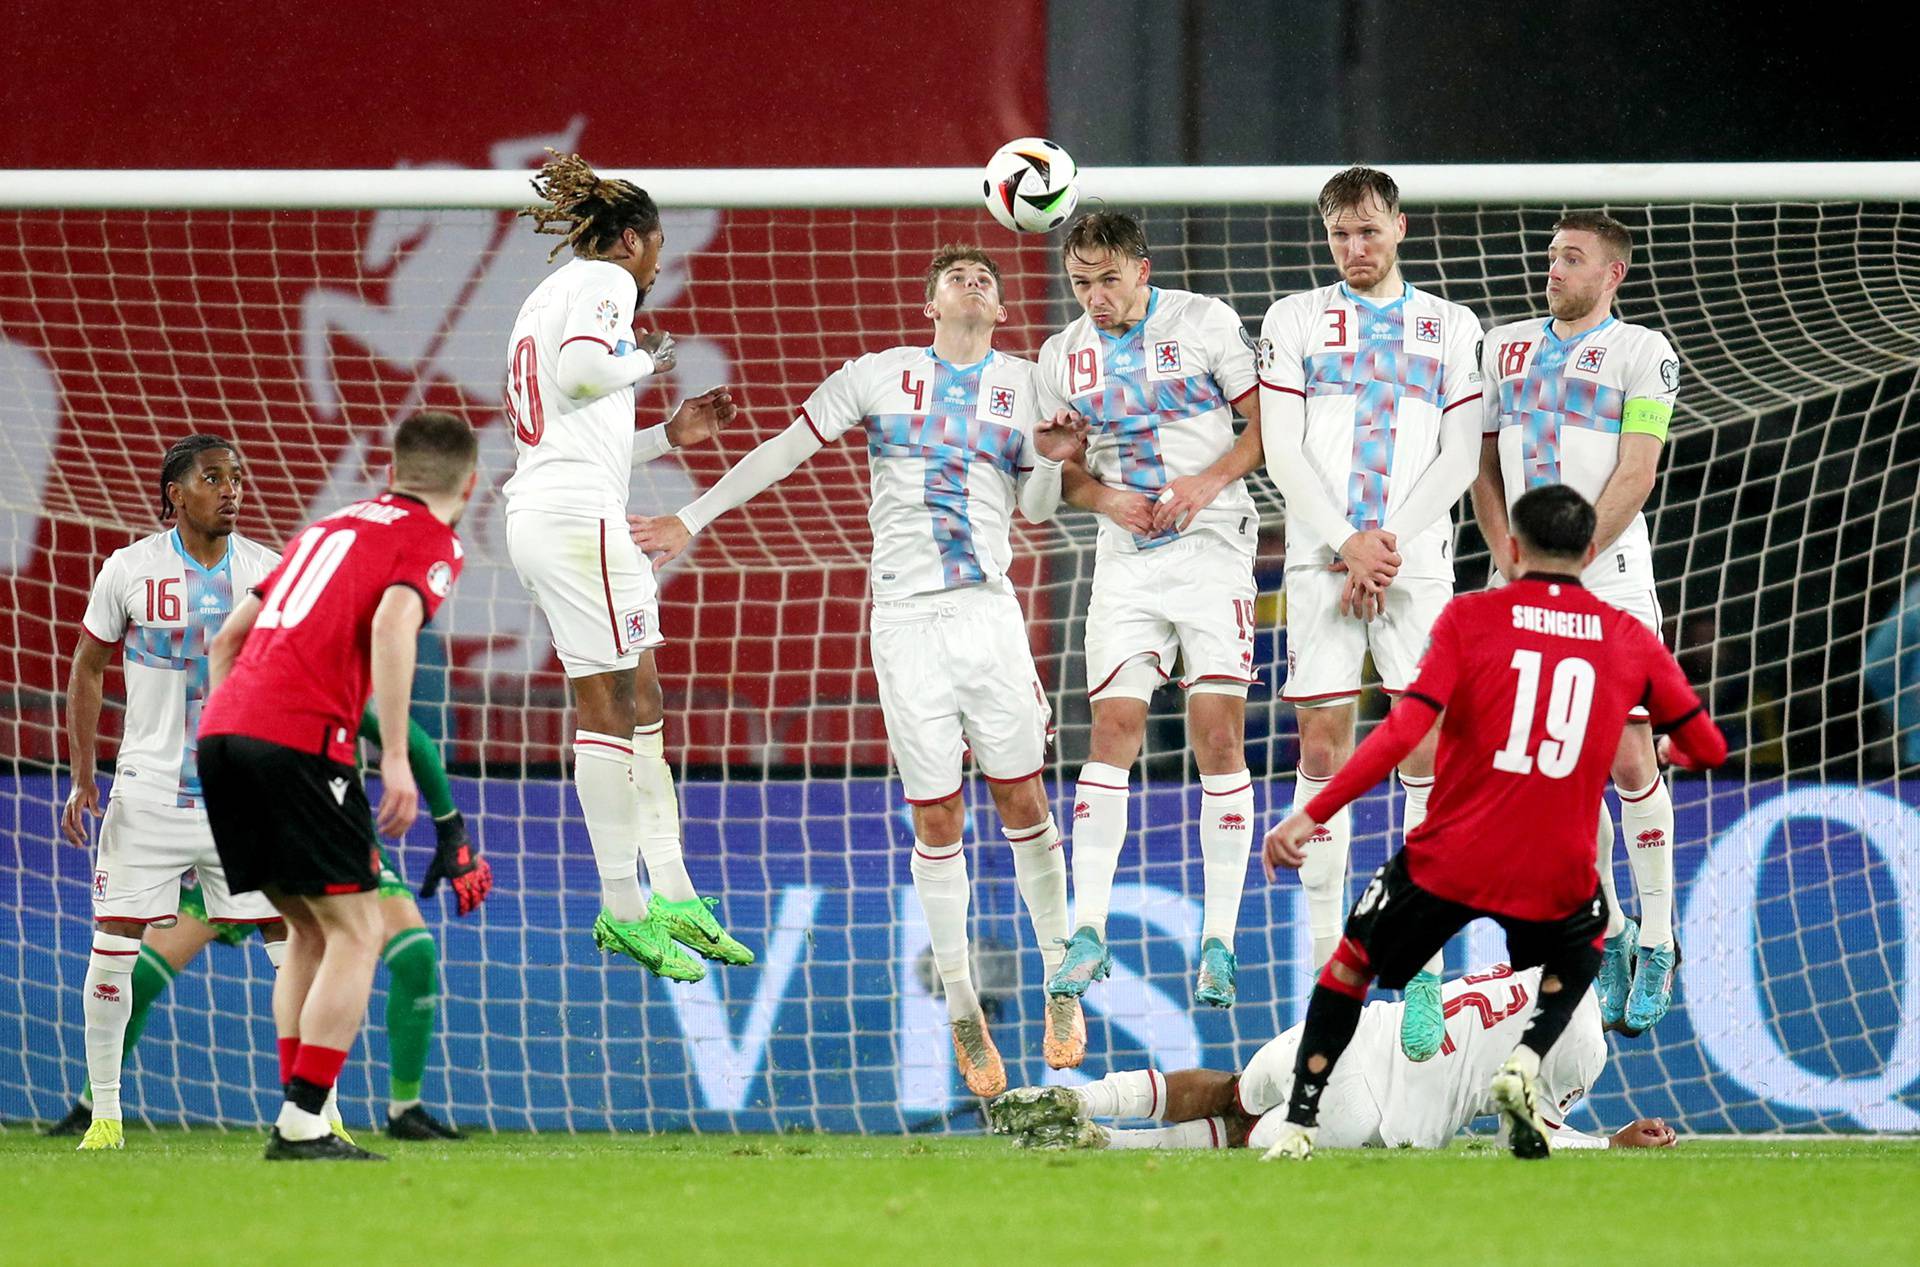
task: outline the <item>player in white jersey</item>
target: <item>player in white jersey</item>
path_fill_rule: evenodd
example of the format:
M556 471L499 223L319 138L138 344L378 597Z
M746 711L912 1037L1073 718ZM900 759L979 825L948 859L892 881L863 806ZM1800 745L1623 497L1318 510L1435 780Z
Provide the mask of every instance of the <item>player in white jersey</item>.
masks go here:
M1077 997L1112 968L1105 933L1112 883L1127 831L1129 777L1144 736L1150 697L1177 669L1187 696L1188 735L1204 790L1200 838L1206 892L1195 1002L1229 1008L1236 998L1234 937L1252 840L1253 793L1244 753L1245 695L1253 679L1254 587L1252 567L1260 519L1243 477L1261 463L1259 407L1252 341L1234 310L1214 298L1151 285L1147 243L1140 225L1126 215L1098 211L1078 219L1065 238L1062 260L1084 315L1044 343L1035 375L1044 413L1082 416L1090 428L1084 469L1068 467L1064 499L1102 514L1084 644L1093 733L1076 789L1073 832L1074 934L1048 992ZM1235 410L1249 421L1236 439Z
M932 345L893 348L848 362L812 393L791 425L743 458L711 489L673 516L634 520L635 540L664 563L717 517L759 495L827 445L858 428L868 449L872 490L871 645L890 748L910 806L916 840L910 869L927 921L935 964L943 983L957 1064L973 1093L988 1097L1006 1089L1005 1067L987 1029L971 973L967 936L970 886L964 850L963 755L967 749L988 784L1013 853L1016 877L1048 973L1058 966L1067 929L1066 865L1041 778L1051 713L1032 660L1022 611L1008 578L1010 520L1016 503L1029 522L1049 520L1060 500L1062 464L1082 447L1075 427L1045 419L1038 409L1031 363L993 350L994 328L1008 319L996 263L976 246L946 246L934 255L927 273L925 314L934 324ZM1078 998L1048 999L1044 1050L1054 1068L1079 1065L1085 1050L1085 1024Z
M1444 1033L1437 1058L1419 1064L1403 1060L1398 1049L1403 1004L1378 1000L1364 1009L1349 1057L1337 1066L1322 1095L1318 1148L1406 1147L1441 1150L1479 1118L1501 1114L1503 1135L1509 1125L1489 1088L1528 1023L1542 970L1499 965L1446 984L1443 990ZM1284 1121L1303 1025L1295 1025L1264 1045L1238 1075L1209 1070L1116 1072L1082 1087L1020 1088L988 1106L992 1127L1030 1147L1189 1149L1269 1146ZM1551 1149L1669 1147L1676 1136L1662 1119L1638 1119L1610 1136L1592 1136L1565 1125L1565 1118L1605 1071L1607 1049L1596 1001L1589 993L1540 1069L1541 1099L1553 1107L1540 1116ZM1145 1129L1118 1129L1093 1121L1156 1119L1171 1125Z
M752 952L724 932L692 885L682 855L677 792L664 752L662 699L653 650L662 644L654 572L629 539L625 520L632 467L710 437L736 413L725 387L683 401L669 422L635 435L635 383L674 365L673 340L658 330L633 341L635 312L657 275L664 236L654 201L630 182L600 178L578 156L554 156L533 184L552 205L527 209L541 232L563 233L576 258L546 277L524 302L509 339L505 406L515 434L516 470L504 487L509 555L549 625L577 710L574 781L601 882L602 909L592 929L596 946L628 956L669 981L700 980L706 970L678 947L726 964L751 964ZM653 893L650 902L639 887L642 859Z
M197 434L172 445L162 464L160 518L174 526L114 551L100 568L83 619L68 684L67 723L73 782L62 816L63 833L73 846L87 846L91 817L101 811L95 775L104 672L116 648L122 651L125 707L115 775L98 840L93 885L95 932L83 998L87 1063L93 1094L93 1120L80 1146L84 1150L123 1147L120 1096L123 1039L131 1010L133 973L147 927L175 922L182 874L196 869L209 914L225 922L270 925L267 954L277 969L284 954L284 924L264 893L230 891L208 822L198 771L198 725L209 682L209 642L235 604L279 562L277 553L234 532L244 483L240 455L227 440Z
M1285 499L1287 679L1282 697L1295 705L1302 751L1293 795L1296 810L1321 791L1353 752L1362 663L1370 651L1383 690L1398 695L1414 678L1432 624L1453 593L1452 509L1473 480L1478 465L1480 420L1479 322L1472 312L1404 282L1397 258L1407 228L1396 183L1385 172L1358 166L1336 174L1321 190L1318 207L1340 283L1276 300L1265 315L1260 343L1261 425L1267 469ZM1351 817L1345 810L1316 832L1301 870L1317 972L1339 940L1346 910ZM1403 1049L1413 1061L1430 1059L1443 1041L1438 956L1407 984ZM1404 832L1423 822L1433 778L1437 726L1401 765Z
M1549 246L1546 297L1551 316L1500 325L1484 337L1485 413L1480 473L1472 491L1476 517L1497 561L1505 558L1509 506L1522 494L1543 484L1566 483L1595 504L1597 557L1581 580L1596 597L1635 616L1658 637L1662 621L1643 506L1654 485L1677 394L1681 366L1670 341L1655 329L1622 321L1613 314L1613 302L1628 269L1632 238L1625 226L1602 212L1574 212L1560 218ZM1640 907L1639 924L1625 918L1616 899L1613 872L1615 826L1604 804L1597 823L1599 869L1611 911L1604 959L1596 984L1604 1017L1637 1034L1663 1018L1670 1003L1675 954L1672 923L1674 810L1656 760L1654 741L1645 711L1635 709L1611 769Z

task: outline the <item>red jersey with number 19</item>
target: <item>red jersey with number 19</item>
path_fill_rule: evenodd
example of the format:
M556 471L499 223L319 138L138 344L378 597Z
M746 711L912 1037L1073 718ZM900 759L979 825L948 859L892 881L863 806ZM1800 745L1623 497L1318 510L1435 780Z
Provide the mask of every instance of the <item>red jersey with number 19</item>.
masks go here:
M1570 577L1531 575L1496 590L1457 597L1440 613L1417 677L1393 712L1305 811L1319 823L1385 775L1431 727L1434 713L1444 710L1428 817L1409 836L1405 850L1411 879L1429 893L1485 912L1538 921L1562 919L1592 899L1597 884L1595 832L1601 796L1631 708L1646 707L1657 730L1677 729L1673 740L1700 765L1718 765L1726 746L1671 654L1634 617L1601 601Z
M354 759L357 730L370 692L372 619L388 588L401 585L418 592L429 621L458 578L464 553L456 536L418 497L390 491L374 499L353 504L313 524L298 535L270 574L253 591L265 600L233 670L204 705L200 735L240 734L350 764Z

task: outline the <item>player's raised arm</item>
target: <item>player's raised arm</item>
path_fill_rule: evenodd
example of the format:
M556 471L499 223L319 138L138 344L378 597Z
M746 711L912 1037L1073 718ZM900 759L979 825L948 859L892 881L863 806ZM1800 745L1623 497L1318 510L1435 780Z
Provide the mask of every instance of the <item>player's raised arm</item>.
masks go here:
M1033 524L1051 520L1062 501L1065 468L1070 463L1078 467L1078 460L1084 451L1087 426L1085 419L1063 407L1037 422L1029 445L1034 460L1032 468L1022 472L1018 482L1018 505L1023 517Z
M742 506L787 476L824 446L825 441L805 410L787 429L766 440L730 468L725 475L697 499L673 515L653 517L629 516L632 540L659 565L678 557L693 537L721 515Z
M88 630L82 633L75 647L67 689L66 725L73 783L62 814L62 831L68 841L79 848L88 845L89 820L101 812L100 793L96 780L98 723L103 703L104 677L112 647Z

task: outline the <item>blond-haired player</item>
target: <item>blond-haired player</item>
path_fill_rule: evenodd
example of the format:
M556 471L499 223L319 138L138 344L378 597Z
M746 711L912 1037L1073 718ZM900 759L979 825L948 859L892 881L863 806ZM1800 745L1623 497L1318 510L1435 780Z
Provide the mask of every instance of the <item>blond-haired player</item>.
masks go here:
M1579 211L1561 217L1548 247L1546 299L1550 315L1499 326L1484 336L1483 371L1487 387L1480 472L1472 491L1478 525L1504 570L1509 508L1526 491L1546 484L1567 483L1593 502L1597 517L1594 539L1599 554L1580 579L1596 597L1633 615L1658 637L1662 622L1643 507L1654 485L1678 390L1680 363L1670 341L1658 330L1618 319L1612 306L1630 265L1632 238L1626 226L1603 212ZM1610 910L1604 959L1595 985L1604 1019L1637 1034L1660 1020L1668 1009L1676 960L1672 925L1674 809L1659 768L1646 712L1635 710L1611 768L1640 908L1639 925L1623 916L1613 889L1614 824L1603 802L1597 826L1599 867Z
M1261 422L1268 471L1284 497L1287 511L1286 604L1288 674L1282 697L1295 705L1302 747L1293 802L1301 807L1327 785L1354 750L1356 705L1367 655L1388 695L1402 693L1413 678L1434 621L1453 593L1452 510L1475 476L1479 451L1479 321L1471 311L1403 281L1398 252L1408 228L1396 183L1384 171L1356 166L1336 174L1323 186L1318 205L1340 283L1278 299L1265 314L1260 344ZM1344 811L1319 829L1301 871L1317 971L1337 944L1347 904L1351 815ZM1407 985L1403 1049L1413 1061L1430 1059L1442 1043L1439 957ZM1403 832L1422 823L1433 781L1435 731L1399 767L1405 802Z

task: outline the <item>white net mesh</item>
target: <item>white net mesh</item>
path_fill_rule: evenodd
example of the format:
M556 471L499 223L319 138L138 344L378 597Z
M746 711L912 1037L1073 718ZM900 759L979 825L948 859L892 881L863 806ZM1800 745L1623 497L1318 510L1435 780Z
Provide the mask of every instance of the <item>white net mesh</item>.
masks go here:
M241 530L270 543L377 482L390 425L419 404L458 409L480 429L489 486L463 523L469 568L425 646L416 715L444 743L457 798L500 882L481 914L458 922L428 904L446 986L426 1096L464 1121L499 1126L901 1129L965 1111L931 977L865 644L865 458L853 444L830 447L761 501L711 527L665 582L663 671L695 880L763 961L672 993L624 964L606 968L584 935L597 901L589 849L561 764L572 724L541 622L506 562L498 490L513 458L497 399L506 334L550 247L505 211L174 212L0 211L0 565L10 569L0 645L12 698L0 734L14 773L0 783L0 1120L56 1117L84 1081L80 1010L92 872L84 853L54 843L64 780L59 701L88 586L106 552L152 530L159 454L189 430L228 434L242 446L251 484ZM1669 333L1687 366L1674 435L1650 509L1668 631L1738 750L1726 773L1676 783L1681 981L1675 1013L1647 1038L1622 1043L1587 1112L1663 1114L1697 1130L1920 1127L1920 1000L1910 1000L1920 786L1897 779L1901 739L1861 683L1868 636L1894 607L1913 563L1920 426L1910 414L1920 324L1911 266L1917 228L1900 206L1771 204L1613 206L1645 243L1619 308ZM936 242L982 239L999 254L1016 317L998 345L1028 355L1068 316L1048 243L1012 245L981 211L669 211L669 263L648 309L680 341L680 368L642 393L643 422L690 389L734 383L748 415L722 445L669 458L635 474L635 511L674 510L754 442L786 427L799 400L847 357L927 337L919 279ZM1155 701L1114 908L1115 980L1095 989L1088 1067L1234 1065L1299 1016L1307 986L1304 909L1295 886L1251 884L1240 927L1241 1004L1199 1015L1187 1003L1199 921L1198 791L1171 690ZM254 1121L274 1080L264 957L216 945L170 989L126 1079L130 1118ZM1147 207L1156 280L1227 298L1252 328L1273 297L1331 280L1313 219L1296 209ZM1414 211L1405 272L1493 322L1535 312L1553 206ZM1081 630L1092 572L1092 521L1071 512L1044 529L1018 528L1016 575L1059 724L1055 791L1087 753ZM985 795L970 830L979 968L1015 1081L1039 1081L1039 965ZM1260 557L1262 684L1249 701L1249 751L1264 821L1290 798L1296 730L1272 688L1285 663L1278 611L1281 513L1265 477L1254 477L1268 521ZM343 1088L350 1102L385 1098L379 1001ZM1384 791L1357 808L1353 872L1363 876L1389 848ZM1461 529L1463 589L1485 575L1471 526ZM1449 951L1454 971L1499 954L1472 937ZM400 854L417 878L431 845L424 827Z

